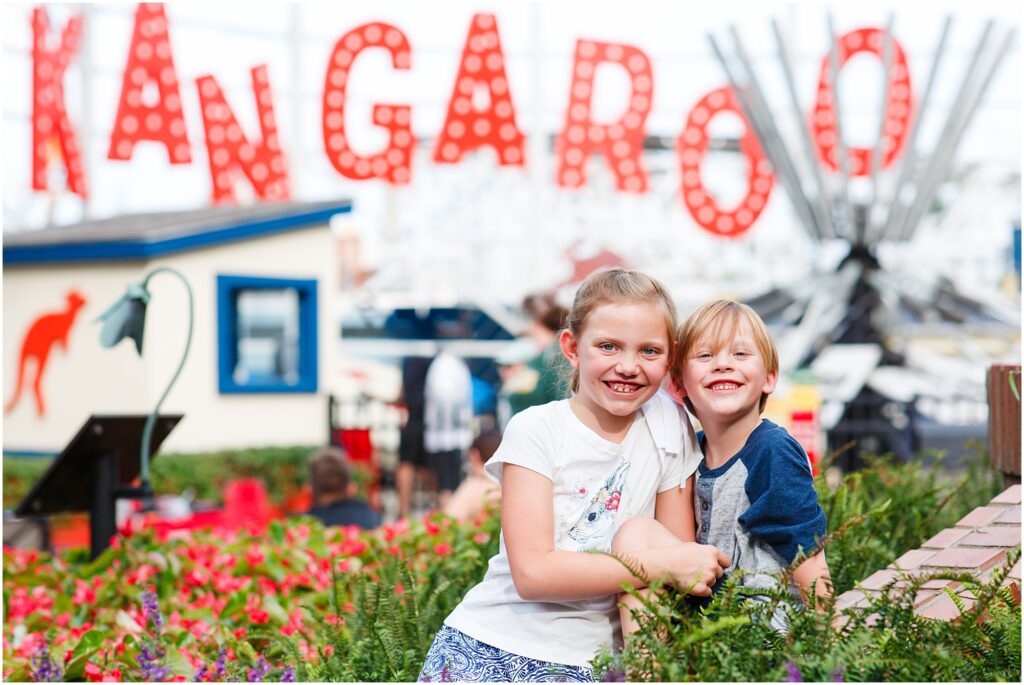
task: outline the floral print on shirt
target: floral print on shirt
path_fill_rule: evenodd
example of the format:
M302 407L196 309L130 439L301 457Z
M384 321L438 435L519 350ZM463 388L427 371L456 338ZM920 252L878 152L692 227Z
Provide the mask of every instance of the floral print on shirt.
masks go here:
M611 473L607 476L599 487L586 488L593 493L586 508L577 522L569 531L568 537L578 544L578 551L593 549L609 550L626 479L631 461L625 456L621 456Z

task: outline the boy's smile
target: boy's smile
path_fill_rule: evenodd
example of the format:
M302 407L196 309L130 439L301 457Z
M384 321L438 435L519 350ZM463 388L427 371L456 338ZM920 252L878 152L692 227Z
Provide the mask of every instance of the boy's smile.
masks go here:
M732 423L745 420L756 421L760 415L759 405L762 394L773 392L778 373L768 373L749 326L744 322L738 326L732 337L716 347L710 335L702 336L683 359L682 378L685 391L703 424L716 423Z

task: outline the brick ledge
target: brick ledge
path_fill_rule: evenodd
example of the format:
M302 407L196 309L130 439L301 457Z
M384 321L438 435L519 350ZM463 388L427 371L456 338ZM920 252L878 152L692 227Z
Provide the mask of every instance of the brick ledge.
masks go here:
M952 528L948 528L934 535L917 549L909 550L886 568L876 572L859 583L867 593L859 589L848 590L836 599L836 608L842 610L851 607L866 607L871 601L870 595L876 594L888 583L909 572L929 573L945 570L970 573L981 582L987 581L991 570L1005 560L1008 552L1021 544L1021 484L1010 487L996 497L987 505L977 508L965 516ZM944 590L947 586L955 592L958 582L945 580L936 580L925 583L915 599L915 614L939 620L954 620L960 616L959 610ZM1016 598L1021 596L1021 560L1017 560L1003 584L1013 586ZM968 608L973 604L974 597L966 589L957 593Z

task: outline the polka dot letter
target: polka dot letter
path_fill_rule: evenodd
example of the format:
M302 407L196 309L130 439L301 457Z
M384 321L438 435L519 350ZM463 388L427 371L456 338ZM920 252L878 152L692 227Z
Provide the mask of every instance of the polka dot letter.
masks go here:
M196 80L205 131L212 185L212 199L214 203L232 203L236 201L231 170L240 169L252 185L258 198L266 200L285 200L290 198L289 181L277 131L271 90L265 64L251 69L252 83L263 141L250 142L245 136L217 82L211 75Z
M391 54L393 68L407 70L411 64L411 48L402 30L385 23L375 22L360 26L347 33L337 41L328 63L323 94L323 138L328 158L334 167L345 177L357 180L380 178L393 185L407 184L411 179L411 158L415 142L411 127L411 107L404 105L378 104L374 106L372 113L374 123L388 130L390 135L387 147L377 154L366 156L357 155L350 147L345 130L345 98L349 72L357 56L364 50L370 48L383 48Z
M722 112L733 112L746 120L729 87L723 87L708 93L690 110L685 127L677 140L676 148L680 162L683 201L698 225L716 235L736 237L746 232L764 209L774 183L774 176L770 165L749 125L740 141L740 148L748 162L747 193L732 211L723 210L704 186L701 177L701 165L709 147L708 125L713 117Z
M33 38L32 53L33 83L32 117L32 189L48 190L47 168L52 158L61 157L67 172L67 187L74 193L84 198L87 194L81 155L75 131L65 110L63 84L64 72L79 46L82 29L81 17L71 17L62 32L59 46L53 50L47 47L48 16L44 8L38 7L33 10L32 20Z
M569 104L564 127L556 142L557 168L556 181L561 187L582 187L586 183L585 164L588 157L595 152L604 155L616 179L616 187L620 190L639 193L646 192L648 183L641 157L645 132L645 121L651 107L653 92L653 79L650 61L645 53L633 46L578 40L576 47ZM631 94L625 114L618 122L608 125L593 124L591 120L591 103L596 66L602 62L616 63L626 69L631 83Z
M889 72L889 98L886 104L884 128L882 138L881 167L885 168L891 165L901 152L905 141L912 111L910 78L905 54L899 42L893 39L891 64ZM838 136L836 127L835 94L830 77L829 55L826 55L822 63L815 108L811 120L811 132L820 158L833 172L838 170L837 154ZM885 31L877 28L862 28L843 35L839 40L839 64L840 68L854 55L860 52L869 52L884 60ZM873 150L866 148L849 148L850 175L859 176L869 175Z
M505 70L505 60L501 47L496 18L491 14L477 14L472 19L456 78L445 121L438 138L434 153L434 161L440 163L456 163L466 153L485 145L492 147L496 152L500 166L525 166L524 137L518 127ZM486 106L478 106L473 101L481 99L485 92L487 102Z
M191 153L183 117L177 77L172 58L168 25L162 3L139 3L135 16L135 22L122 84L122 89L107 158L114 160L130 160L136 142L144 140L158 142L166 147L171 165L191 163ZM155 96L155 102L146 103L145 92Z

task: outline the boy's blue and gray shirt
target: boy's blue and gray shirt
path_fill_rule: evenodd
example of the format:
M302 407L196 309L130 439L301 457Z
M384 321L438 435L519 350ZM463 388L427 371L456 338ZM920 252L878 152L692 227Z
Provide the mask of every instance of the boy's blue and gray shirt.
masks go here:
M730 557L732 563L727 572L743 569L742 585L746 587L772 587L777 583L775 573L792 565L800 550L812 553L826 534L826 519L817 499L808 457L799 443L784 429L768 420L762 420L761 424L750 434L743 448L726 463L714 469L709 469L704 459L698 467L694 492L694 506L698 542L716 546ZM707 449L703 431L698 436L702 451Z

